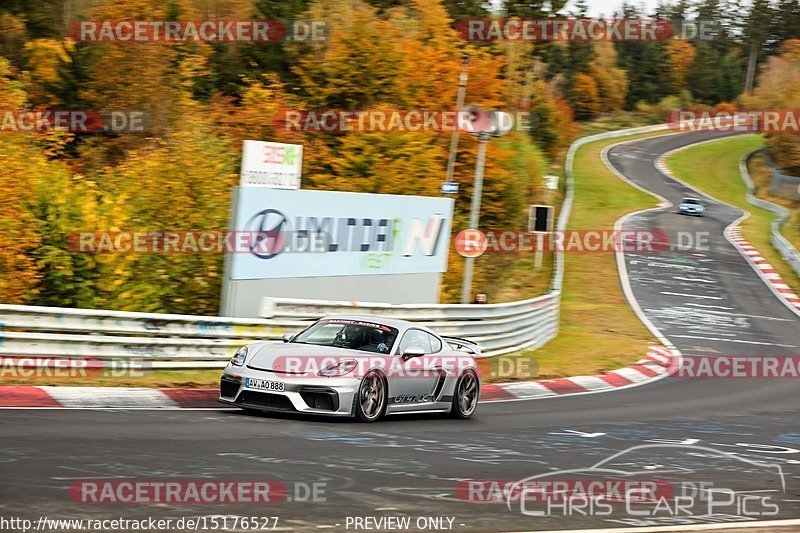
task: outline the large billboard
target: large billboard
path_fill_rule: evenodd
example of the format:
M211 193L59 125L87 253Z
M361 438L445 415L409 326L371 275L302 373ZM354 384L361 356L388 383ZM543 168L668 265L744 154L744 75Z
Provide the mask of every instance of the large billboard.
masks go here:
M307 190L291 190L256 187L241 187L238 192L238 202L235 214L235 230L246 246L231 256L229 278L233 280L398 274L440 273L446 271L450 232L454 200L446 198Z

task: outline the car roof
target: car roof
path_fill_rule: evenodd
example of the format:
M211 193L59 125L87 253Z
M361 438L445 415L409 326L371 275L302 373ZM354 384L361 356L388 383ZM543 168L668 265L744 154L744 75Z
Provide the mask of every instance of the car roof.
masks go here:
M409 321L374 315L365 315L349 314L347 315L327 315L321 318L324 319L328 319L353 320L376 323L403 330L410 327L414 327L428 331L431 331L426 327Z
M692 200L700 202L703 200L697 197L684 197L682 201Z

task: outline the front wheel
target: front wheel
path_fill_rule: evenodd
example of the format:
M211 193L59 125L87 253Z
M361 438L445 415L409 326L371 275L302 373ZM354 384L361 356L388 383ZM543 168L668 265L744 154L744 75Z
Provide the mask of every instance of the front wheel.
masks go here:
M453 398L453 404L451 410L451 415L458 419L469 419L474 413L478 403L480 391L479 390L479 381L476 374L471 370L467 370L461 376L456 383L455 392Z
M386 383L382 375L376 370L371 370L363 377L354 401L354 410L356 418L363 422L374 422L380 419L385 413L387 406L387 395L388 393Z

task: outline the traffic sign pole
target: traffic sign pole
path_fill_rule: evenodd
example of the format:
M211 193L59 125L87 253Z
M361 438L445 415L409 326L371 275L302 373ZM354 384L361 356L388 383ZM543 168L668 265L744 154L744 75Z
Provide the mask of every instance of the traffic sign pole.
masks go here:
M489 136L486 132L479 135L479 143L471 205L470 222L469 228L477 230L479 222L481 200L486 152ZM470 302L471 289L475 257L467 257L465 260L462 288L461 303L465 304Z

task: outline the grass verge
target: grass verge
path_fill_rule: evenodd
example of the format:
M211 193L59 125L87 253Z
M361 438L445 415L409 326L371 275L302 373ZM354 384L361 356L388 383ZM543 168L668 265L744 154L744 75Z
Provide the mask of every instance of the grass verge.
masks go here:
M771 172L761 153L758 153L749 160L749 172L754 183L756 195L760 198L785 207L790 210L790 215L781 227L781 233L798 249L800 249L800 201L773 196L770 192Z
M779 253L772 246L770 240L770 226L776 215L748 203L746 199L747 189L739 173L739 163L742 157L762 147L764 142L759 135L744 135L704 144L675 153L667 159L666 163L675 176L713 197L750 212L751 216L742 222L742 234L775 268L787 284L797 291L800 291L800 280L788 264L783 261ZM763 175L758 177L763 187Z

